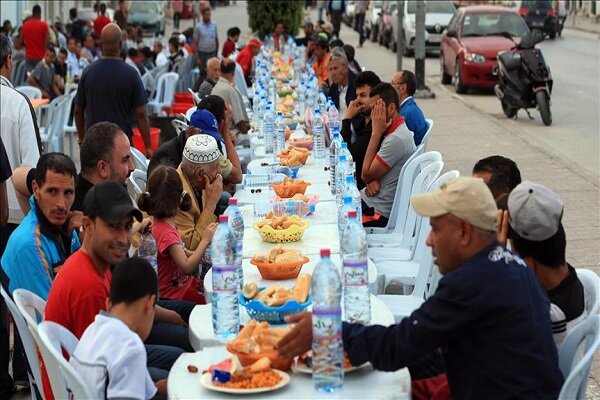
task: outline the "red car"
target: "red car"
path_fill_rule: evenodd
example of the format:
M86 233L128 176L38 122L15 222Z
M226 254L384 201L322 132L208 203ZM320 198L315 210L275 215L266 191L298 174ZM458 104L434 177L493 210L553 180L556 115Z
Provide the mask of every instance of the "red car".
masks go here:
M467 93L469 86L491 88L497 83L497 62L496 57L499 52L510 50L515 44L501 34L507 32L516 39L528 34L529 30L522 17L515 11L507 8L494 6L470 6L459 9L442 35L440 60L441 70L441 81L445 84L453 83L457 93Z

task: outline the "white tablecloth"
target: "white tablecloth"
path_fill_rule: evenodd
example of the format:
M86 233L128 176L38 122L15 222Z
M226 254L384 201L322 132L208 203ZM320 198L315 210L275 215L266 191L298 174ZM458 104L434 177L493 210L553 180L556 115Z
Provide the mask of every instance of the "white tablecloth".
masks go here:
M191 346L195 349L198 350L213 346L222 345L214 336L212 324L212 308L210 304L204 305L196 305L190 316L189 323L189 337ZM370 295L371 311L371 324L389 326L395 324L394 316L385 303L374 295ZM240 323L245 326L249 320L249 316L245 311L245 307L240 307Z
M329 171L325 171L323 166L317 166L314 161L311 155L304 166L299 169L297 179L301 179L313 183L323 183L328 184L330 176ZM261 166L262 163L274 163L270 158L259 158L251 161L247 167L248 173L253 174L262 174L269 173L272 167L265 166Z
M236 192L234 196L238 200L238 204L242 205L245 204L255 204L258 202L263 202L270 198L267 194L267 192L262 192L260 196L248 190L240 188ZM313 183L306 188L305 194L308 196L315 194L319 196L320 201L335 201L335 196L331 194L330 188L327 183ZM271 189L271 197L275 195L275 194Z
M250 263L250 259L244 259L242 262L244 273L244 282L247 283L255 282L259 287L266 286L280 285L289 288L293 287L296 283L296 279L282 280L276 281L264 279L260 274L257 267L251 264ZM378 271L376 265L370 260L368 260L369 286L372 293L376 293L376 287ZM212 269L206 273L204 280L204 292L207 303L210 301L212 292ZM312 274L316 265L319 260L319 256L311 256L310 261L303 265L301 273L308 273ZM334 253L331 257L332 262L337 266L341 274L341 260L340 255Z
M347 399L351 398L362 399L411 399L410 390L411 386L410 375L406 368L393 372L386 372L374 371L371 365L345 375L343 389L337 393L331 394L319 393L315 391L309 374L289 372L291 377L290 383L277 391L265 392L255 395L244 395L242 399L263 399L267 398L286 399ZM229 355L225 348L221 346L206 349L195 353L184 353L177 360L171 369L168 379L168 398L173 399L213 399L234 398L234 395L229 395L204 388L200 383L200 375L211 365L226 359ZM190 373L187 369L187 365L195 365L198 369L198 373Z

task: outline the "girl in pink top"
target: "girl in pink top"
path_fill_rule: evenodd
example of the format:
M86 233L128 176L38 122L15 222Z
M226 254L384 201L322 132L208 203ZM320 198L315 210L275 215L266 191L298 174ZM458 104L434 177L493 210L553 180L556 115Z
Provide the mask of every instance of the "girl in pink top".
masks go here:
M187 300L202 304L206 303L202 292L202 283L197 276L199 266L215 232L218 223L213 223L206 227L202 234L202 239L195 251L190 251L185 248L174 222L174 218L178 210L187 211L191 208L191 196L184 191L179 175L174 168L162 165L156 168L149 177L147 184L147 191L138 197L138 207L154 217L152 232L157 244L159 294L160 298L179 300Z

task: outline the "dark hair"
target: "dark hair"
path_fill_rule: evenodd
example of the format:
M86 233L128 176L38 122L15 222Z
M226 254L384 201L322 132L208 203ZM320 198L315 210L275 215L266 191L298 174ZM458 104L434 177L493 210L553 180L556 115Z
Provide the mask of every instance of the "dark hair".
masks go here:
M393 103L398 109L399 103L399 99L397 93L392 85L388 83L380 83L371 88L370 95L369 97L379 96L384 102L388 106Z
M277 26L277 25L282 24L284 27L285 29L285 24L283 20L277 20L274 24L274 28L278 27Z
M62 48L60 48L59 51L59 53L61 53L66 56L68 56L68 53L66 49Z
M101 3L99 8L101 13L103 14L105 13L107 8L106 5L107 4Z
M221 74L230 74L235 72L236 66L236 62L228 58L223 58L225 59L221 60L220 69Z
M76 8L72 8L69 10L69 14L70 18L75 19L77 16L77 10Z
M129 304L134 302L147 296L158 296L158 279L156 273L148 261L137 257L132 257L118 263L112 271L112 275L109 296L110 302L114 305L122 303Z
M158 219L163 219L173 217L179 209L185 212L190 210L192 205L192 200L189 193L185 193L182 197L183 191L183 186L181 180L175 168L167 165L159 165L151 173L146 186L147 192L143 193L139 196L137 201L139 209L146 212Z
M134 58L138 56L138 50L134 47L130 47L127 51L127 55L130 57Z
M237 27L233 27L228 29L227 34L228 37L233 37L241 35L241 30Z
M345 44L342 46L347 58L349 62L349 63L354 61L355 57L355 51L354 47L348 44Z
M42 12L40 5L37 5L37 4L33 6L32 11L32 15L35 16L40 16Z
M558 268L566 263L566 235L561 221L558 231L553 236L546 240L542 241L533 241L522 238L509 226L509 236L512 240L514 249L522 258L530 257L544 265L553 268Z
M343 41L338 38L331 40L329 46L330 44L330 48L341 47L345 46L344 45Z
M55 56L55 50L54 45L50 43L46 47L46 51L51 51Z
M114 145L116 136L124 132L118 125L108 122L98 122L90 127L85 134L84 138L80 148L81 170L84 175L91 173L96 169L97 164L100 160L111 161L111 154L114 149Z
M147 58L151 58L153 57L153 53L151 49L148 47L143 47L140 51L140 53L144 55Z
M415 94L417 86L416 76L415 75L412 71L406 70L402 70L402 78L404 82L405 82L407 86L407 90L409 95L412 96Z
M38 185L41 187L46 180L47 172L48 170L61 174L68 175L75 178L77 174L76 168L71 158L69 158L66 154L53 152L54 153L47 153L42 155L39 159L36 166L34 178Z
M373 88L381 83L380 78L372 71L364 71L359 73L355 80L355 88L361 87L367 85L371 88Z
M68 36L67 43L69 43L71 41L75 41L76 43L78 42L78 38L74 37L75 36L70 36L69 38Z
M178 38L176 37L172 37L168 40L168 44L173 46L177 49L179 49L180 43Z
M224 101L221 97L214 95L208 95L202 99L198 105L197 109L205 109L211 112L214 116L219 125L224 118L225 109L225 105Z
M510 193L514 187L521 183L521 175L516 163L511 159L498 155L494 155L485 158L478 161L473 168L473 173L489 172L491 176L487 184L495 199L496 198L503 194Z
M205 6L201 11L201 14L203 15L206 13L204 12L211 11L211 8L209 6Z
M12 53L12 49L9 41L6 35L2 33L0 33L0 67L4 66L7 62L8 58Z

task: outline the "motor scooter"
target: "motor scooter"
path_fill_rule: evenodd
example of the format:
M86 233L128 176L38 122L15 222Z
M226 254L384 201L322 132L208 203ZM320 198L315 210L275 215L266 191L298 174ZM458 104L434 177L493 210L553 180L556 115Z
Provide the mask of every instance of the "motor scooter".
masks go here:
M503 35L513 41L515 45L511 50L502 52L497 55L498 69L498 82L495 86L494 90L501 103L504 114L510 118L516 117L518 109L524 109L530 118L533 119L529 113L528 109L538 107L543 123L547 126L551 125L552 119L550 107L553 82L550 70L545 61L541 51L534 46L544 40L544 35L535 30L522 37L518 44L508 32Z

